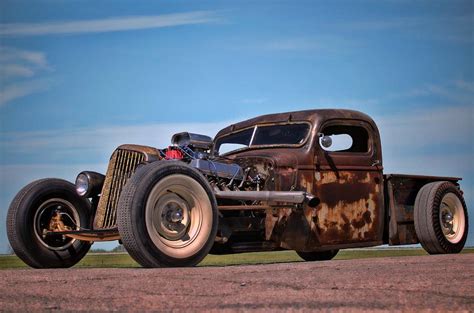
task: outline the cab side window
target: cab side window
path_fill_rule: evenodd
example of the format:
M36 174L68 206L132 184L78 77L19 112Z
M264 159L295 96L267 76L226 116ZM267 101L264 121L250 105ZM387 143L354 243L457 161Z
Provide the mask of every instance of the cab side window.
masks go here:
M363 153L369 152L369 135L367 131L364 127L351 125L328 125L322 129L322 130L319 134L319 143L322 149L329 152L340 152Z

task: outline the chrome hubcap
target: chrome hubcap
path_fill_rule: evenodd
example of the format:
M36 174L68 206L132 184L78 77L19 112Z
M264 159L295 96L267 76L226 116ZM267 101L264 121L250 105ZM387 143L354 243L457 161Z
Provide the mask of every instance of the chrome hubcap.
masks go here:
M145 220L148 234L154 245L161 251L174 258L186 258L195 255L206 243L212 228L212 206L210 200L202 186L195 180L188 176L180 174L175 174L164 177L151 190L147 200L145 211Z
M463 207L461 202L456 195L452 193L447 193L442 199L440 207L439 216L441 227L444 235L447 240L454 244L459 242L464 235L465 223L465 219Z
M169 240L178 240L183 237L186 232L189 225L189 209L187 203L176 194L174 193L168 193L161 197L161 198L156 205L153 223L159 234Z

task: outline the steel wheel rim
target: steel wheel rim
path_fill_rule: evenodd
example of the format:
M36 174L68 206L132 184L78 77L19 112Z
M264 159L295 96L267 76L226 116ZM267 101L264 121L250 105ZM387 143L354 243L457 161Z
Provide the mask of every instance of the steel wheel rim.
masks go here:
M152 189L147 200L145 211L145 219L147 231L152 241L159 250L171 257L178 258L185 258L193 256L203 248L207 241L211 232L212 224L212 208L211 203L207 194L203 187L194 179L186 175L178 174L163 177ZM167 218L170 208L177 208L182 210L182 219L170 227L165 225L171 221Z
M160 197L155 205L156 209L153 213L153 224L159 234L168 240L175 241L183 237L188 229L190 222L190 217L189 219L190 211L187 202L174 193L170 192Z
M439 213L439 219L442 231L445 238L450 242L454 244L458 243L462 239L464 234L465 224L465 218L463 206L459 198L453 193L448 193L442 198Z
M33 220L34 232L36 237L41 244L50 250L58 251L65 250L71 246L77 240L72 238L68 238L63 235L56 235L62 237L60 238L52 239L54 235L49 235L51 238L45 237L44 233L47 229L45 227L47 222L51 220L53 211L58 209L61 213L65 213L66 219L65 224L75 230L80 230L80 218L77 210L69 201L58 198L54 198L46 201L41 204L36 212ZM61 245L61 240L65 243Z

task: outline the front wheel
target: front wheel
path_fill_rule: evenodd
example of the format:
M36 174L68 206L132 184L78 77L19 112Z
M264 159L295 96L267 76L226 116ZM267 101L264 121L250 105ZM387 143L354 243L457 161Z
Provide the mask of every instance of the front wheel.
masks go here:
M53 230L78 230L82 228L89 228L91 223L90 210L90 202L78 196L72 183L58 179L42 179L31 183L23 188L16 196L10 206L7 217L7 235L12 248L16 255L29 266L36 268L54 268L71 267L82 259L88 251L91 245L90 243L74 239L61 235L51 234Z
M131 257L144 267L160 267L193 266L199 263L208 253L214 242L217 230L217 204L215 198L207 181L200 173L184 164L170 161L149 164L139 169L127 183L122 192L118 207L118 228L124 246Z
M414 223L417 236L424 249L430 254L459 253L463 248L467 238L468 230L468 218L466 204L460 191L452 182L443 181L426 184L419 191L416 198L414 208Z
M303 260L308 261L324 261L333 259L337 254L339 250L338 249L334 249L334 250L321 251L307 252L298 252L297 250L297 253Z

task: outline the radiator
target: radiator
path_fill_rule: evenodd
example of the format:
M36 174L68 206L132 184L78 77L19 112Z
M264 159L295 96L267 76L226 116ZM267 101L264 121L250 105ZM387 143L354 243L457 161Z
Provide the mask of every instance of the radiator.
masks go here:
M118 148L113 154L110 160L107 171L105 180L95 216L94 225L94 229L107 229L116 227L117 208L120 195L125 184L135 171L139 164L144 161L145 156L142 152Z

